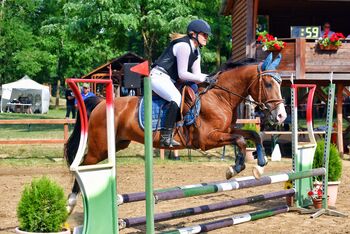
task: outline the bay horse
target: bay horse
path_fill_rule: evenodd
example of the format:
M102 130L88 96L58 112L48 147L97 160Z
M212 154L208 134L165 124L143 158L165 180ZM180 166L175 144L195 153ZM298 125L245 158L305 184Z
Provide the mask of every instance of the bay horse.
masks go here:
M281 58L279 54L274 60L271 53L262 64L251 63L245 64L226 63L220 74L208 84L206 83L199 84L199 96L201 103L200 113L193 125L180 127L175 131L174 139L182 144L174 149L188 148L206 150L236 143L240 151L235 160L235 164L230 166L226 173L227 180L245 168L246 143L244 138L253 140L257 147L257 164L261 167L265 166L267 162L263 152L262 139L255 131L243 130L235 127L238 105L250 95L254 99L254 103L264 111L271 122L281 124L286 117L286 113L280 89L281 80L276 70ZM85 102L89 119L87 151L82 162L83 165L89 165L96 164L107 158L106 110L106 104L104 100L96 97L89 97ZM132 141L144 144L144 133L138 122L138 114L140 97L115 97L115 139L116 151L127 148ZM78 148L80 136L80 121L79 114L72 134L65 145L65 156L69 165L73 162ZM76 196L79 191L79 184L75 181L72 192L69 196L68 202L71 211L76 202ZM159 149L160 132L154 133L153 146Z

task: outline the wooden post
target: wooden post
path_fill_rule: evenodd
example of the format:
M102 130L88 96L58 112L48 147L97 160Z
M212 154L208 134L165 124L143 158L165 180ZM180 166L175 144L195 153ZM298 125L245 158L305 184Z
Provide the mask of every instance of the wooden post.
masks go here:
M66 142L68 140L69 134L68 122L66 123L64 123L64 141Z
M295 46L296 46L295 50L296 56L296 79L304 79L305 77L305 57L306 43L306 39L304 38L296 38L296 42Z
M344 85L341 83L337 83L337 144L339 152L342 158L344 157L343 142L343 129L342 131L343 117L342 109L343 103L343 93Z
M165 159L165 150L164 149L160 149L160 159L163 160Z
M55 108L57 109L59 106L59 98L60 94L59 96L61 81L60 83L60 79L58 79L57 82L56 93L56 97Z

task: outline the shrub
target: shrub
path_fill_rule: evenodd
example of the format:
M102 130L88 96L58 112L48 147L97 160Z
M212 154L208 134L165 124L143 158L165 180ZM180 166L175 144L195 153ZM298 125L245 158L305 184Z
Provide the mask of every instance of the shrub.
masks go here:
M337 181L340 179L342 172L342 163L339 152L336 146L337 145L331 144L330 146L329 159L329 163L328 180L331 181ZM323 158L325 143L324 139L317 142L317 147L315 153L313 164L313 168L318 168L323 167ZM318 177L317 180L322 180L322 177Z
M256 125L254 124L243 124L245 125L241 128L244 130L248 130L258 132L257 129ZM256 147L256 146L254 142L254 141L248 139L247 141L246 139L247 146L248 148L252 148Z
M65 205L66 201L63 189L56 183L45 177L33 180L31 184L26 186L23 192L17 208L17 216L19 220L20 226L19 225L20 230L31 232L58 232L62 230L63 225L67 218L68 214Z

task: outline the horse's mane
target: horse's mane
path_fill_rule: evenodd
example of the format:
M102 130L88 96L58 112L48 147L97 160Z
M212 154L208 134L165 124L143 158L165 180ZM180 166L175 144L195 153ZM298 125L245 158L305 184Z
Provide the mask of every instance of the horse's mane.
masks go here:
M233 58L231 56L231 58L221 65L219 69L216 71L210 74L210 75L214 75L218 73L219 72L223 72L236 68L243 66L254 64L257 64L258 62L256 59L252 58L245 58L235 62L233 62Z
M233 61L232 57L223 64L221 66L219 69L221 72L229 70L235 68L248 65L255 64L257 63L257 60L253 58L245 58L241 60L234 62Z

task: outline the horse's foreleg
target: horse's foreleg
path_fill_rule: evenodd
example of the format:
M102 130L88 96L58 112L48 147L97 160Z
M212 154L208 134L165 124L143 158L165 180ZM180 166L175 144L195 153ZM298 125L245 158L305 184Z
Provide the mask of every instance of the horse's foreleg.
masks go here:
M74 182L73 187L71 192L68 196L67 204L66 208L69 214L72 212L77 203L77 195L79 194L80 190L79 184L78 183L76 179L74 179Z
M91 147L91 145L88 145L89 149L88 154L84 156L84 161L83 159L82 165L92 165L96 164L107 156L107 150L101 150L106 148L102 147L96 147ZM78 183L76 179L74 179L74 182L71 193L68 195L67 206L67 210L69 214L72 212L77 203L77 197L80 192L80 188Z
M216 147L225 145L229 145L233 143L237 145L239 149L239 151L235 156L235 164L229 167L226 172L226 178L229 179L234 176L236 175L245 169L246 144L245 140L244 139L241 135L228 133L227 133L216 132L209 135L209 139L216 140Z
M234 128L231 133L241 135L246 139L248 139L253 140L256 145L257 163L259 165L253 168L253 173L256 178L260 178L260 177L263 173L263 167L267 165L267 159L263 145L262 139L258 133L254 131L246 130L245 130Z

